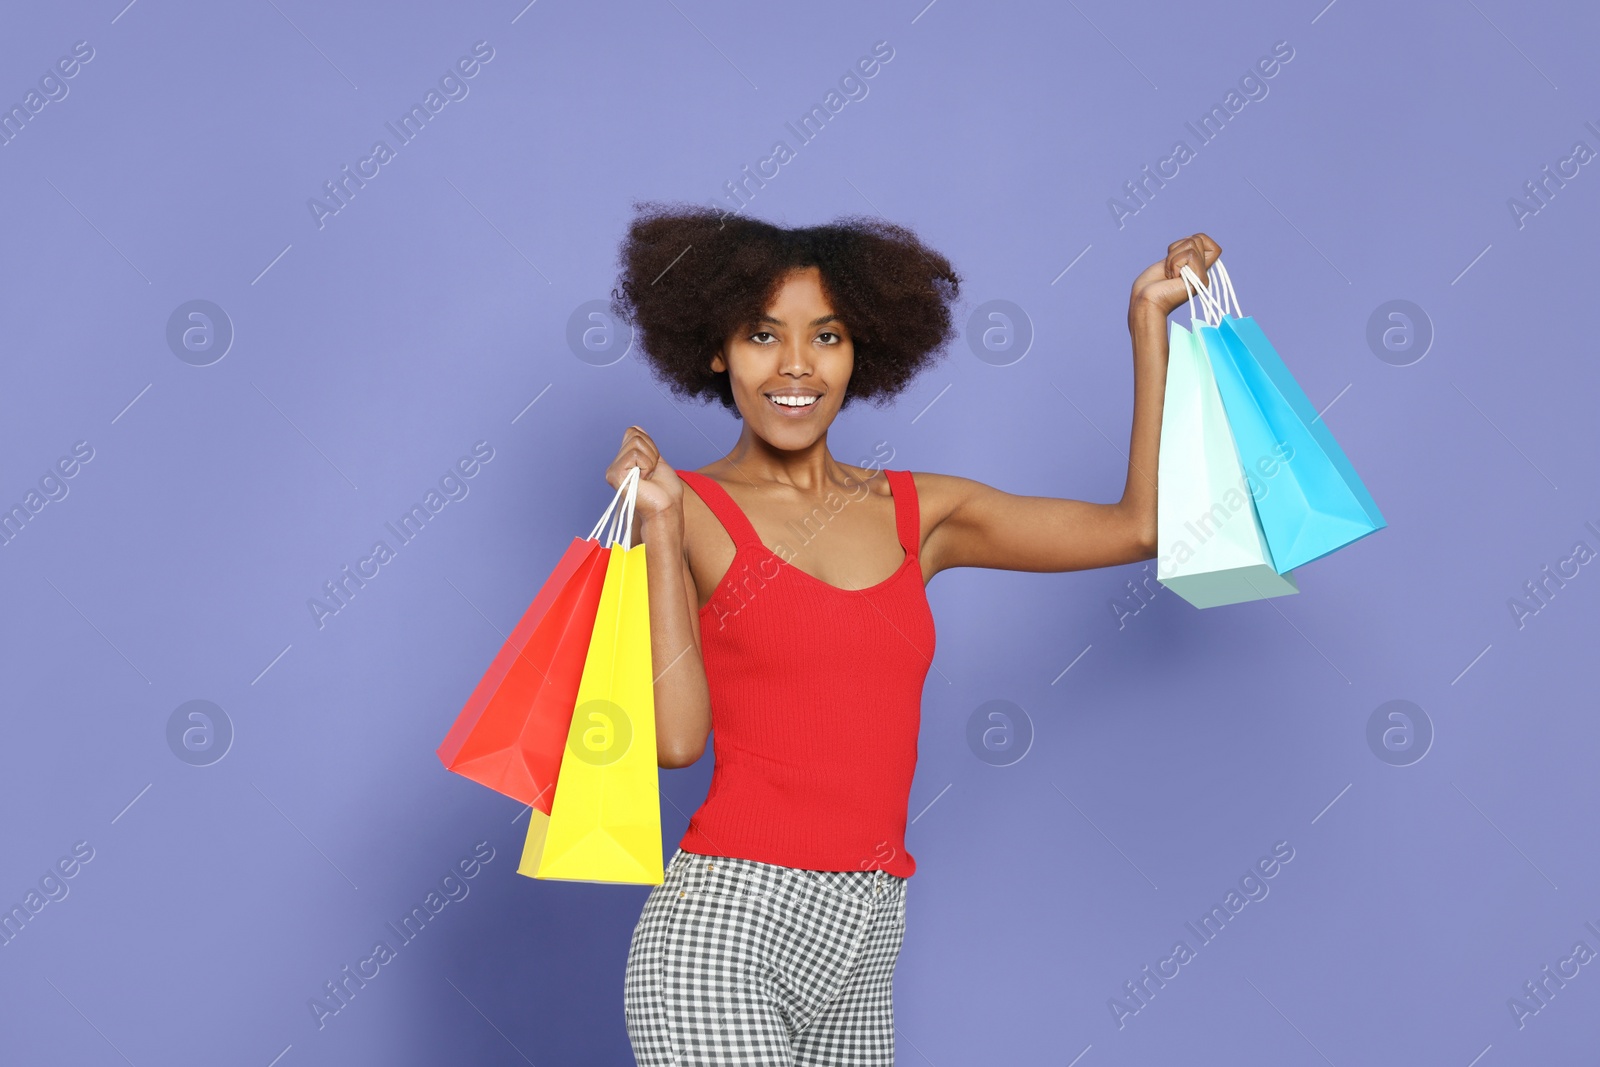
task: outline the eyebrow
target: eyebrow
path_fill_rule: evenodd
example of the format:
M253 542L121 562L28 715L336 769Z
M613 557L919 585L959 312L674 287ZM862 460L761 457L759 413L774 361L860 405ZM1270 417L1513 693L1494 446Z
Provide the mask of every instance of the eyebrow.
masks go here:
M837 315L830 314L819 317L811 321L808 325L812 327L826 323L840 321ZM768 322L780 325L785 325L781 320L768 315L762 314L754 321L759 322Z

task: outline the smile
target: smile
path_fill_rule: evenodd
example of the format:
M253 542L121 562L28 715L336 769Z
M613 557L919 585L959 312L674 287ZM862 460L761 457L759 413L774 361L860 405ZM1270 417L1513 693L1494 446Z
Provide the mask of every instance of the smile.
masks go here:
M802 417L815 407L820 397L815 395L766 394L769 403L778 408L785 417Z

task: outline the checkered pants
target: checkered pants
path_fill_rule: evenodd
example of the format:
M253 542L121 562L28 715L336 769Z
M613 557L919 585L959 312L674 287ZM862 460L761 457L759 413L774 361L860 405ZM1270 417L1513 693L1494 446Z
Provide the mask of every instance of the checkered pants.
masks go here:
M892 976L905 931L905 878L878 871L809 871L745 859L699 855L679 849L666 867L664 883L651 889L632 937L625 976L625 1014L632 1049L640 1067L804 1067L808 1065L893 1065L894 1059Z

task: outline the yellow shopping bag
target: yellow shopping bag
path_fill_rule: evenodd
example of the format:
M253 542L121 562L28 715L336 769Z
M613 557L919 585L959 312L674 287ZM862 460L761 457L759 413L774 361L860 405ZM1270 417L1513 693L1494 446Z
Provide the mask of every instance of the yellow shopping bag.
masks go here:
M627 501L613 529L621 528L622 544L612 543L597 614L549 816L533 809L518 873L537 878L611 883L660 884L664 881L645 546L629 544L639 469L630 470Z

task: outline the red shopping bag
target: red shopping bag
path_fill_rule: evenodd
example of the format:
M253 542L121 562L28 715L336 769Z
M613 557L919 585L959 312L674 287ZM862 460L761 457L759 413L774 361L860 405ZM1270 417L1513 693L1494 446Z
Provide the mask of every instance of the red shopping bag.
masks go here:
M488 668L436 752L446 768L529 805L539 812L549 813L611 553L596 538L617 504L616 498L588 538L574 540Z

